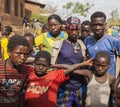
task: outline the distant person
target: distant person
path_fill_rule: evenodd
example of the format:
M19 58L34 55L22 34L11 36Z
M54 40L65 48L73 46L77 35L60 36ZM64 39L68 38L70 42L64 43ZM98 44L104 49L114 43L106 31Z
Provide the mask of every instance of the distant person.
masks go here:
M119 36L118 28L117 27L113 27L112 31L113 37L118 38Z
M12 31L12 27L10 26L3 26L1 32L2 36L1 43L1 47L2 59L6 60L6 59L10 58L9 57L7 50L7 47L10 36L10 34Z
M47 51L41 51L36 54L34 63L35 69L30 73L28 81L27 88L25 93L26 105L25 107L56 107L57 105L57 96L58 88L62 82L69 79L69 78L68 74L78 68L82 66L86 66L86 63L89 64L90 60L82 63L71 65L63 65L65 64L59 65L52 65L51 67L54 68L52 67L58 68L62 68L57 70L57 69L47 73L47 71L50 66L51 56Z
M42 27L42 33L48 32L49 31L49 27L48 23L45 23Z
M33 24L33 28L35 37L37 37L40 33L41 35L42 25L39 21L39 20L35 18Z
M63 20L61 26L61 31L62 31L66 32L67 24L66 26L66 22L67 21Z
M26 17L24 17L23 20L23 24L24 28L26 28L28 23L28 21Z
M34 58L35 58L34 44L35 37L30 33L25 33L23 36L26 38L29 43L30 47L30 49L28 57L26 61L26 65L27 64L33 67Z
M63 40L67 38L67 34L61 31L60 29L62 21L59 15L55 14L53 14L49 16L48 19L49 31L45 33L43 33L37 37L35 39L35 44L38 48L39 47L40 50L45 50L49 52L50 54L52 51L52 47L55 42L55 41L59 41Z
M114 76L115 78L116 74L116 66L115 51L116 49L118 52L119 54L120 52L119 53L120 50L117 50L117 44L118 39L113 37L106 34L106 16L103 12L97 11L98 12L94 12L91 16L91 27L93 34L93 36L90 36L86 38L84 43L85 43L89 57L91 58L95 58L96 53L98 53L100 51L107 51L110 55L110 66L108 70L108 72Z
M111 26L109 26L107 30L107 34L111 36L113 36L113 30Z
M89 36L91 36L91 25L90 27L91 22L87 20L86 20L82 22L81 25L81 30L80 41L81 39L84 43L84 39Z

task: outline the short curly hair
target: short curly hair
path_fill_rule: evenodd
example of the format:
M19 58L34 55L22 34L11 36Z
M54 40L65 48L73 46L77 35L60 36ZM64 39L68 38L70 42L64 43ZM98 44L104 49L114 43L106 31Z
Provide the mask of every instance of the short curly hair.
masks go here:
M98 11L94 12L91 16L91 20L92 22L93 18L99 18L104 17L104 18L106 22L106 17L105 13L104 13L100 11Z
M51 56L50 53L44 50L42 50L38 52L35 56L35 61L36 61L40 58L45 58L49 65L50 65L51 60Z
M18 46L22 46L20 45L24 46L27 46L30 50L30 46L28 42L25 38L25 37L19 35L15 35L9 39L8 45L7 48L8 46L8 51L11 52Z

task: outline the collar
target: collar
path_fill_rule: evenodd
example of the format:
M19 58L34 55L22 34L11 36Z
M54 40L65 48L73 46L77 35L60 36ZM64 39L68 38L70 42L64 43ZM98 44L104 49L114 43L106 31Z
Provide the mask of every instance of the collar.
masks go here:
M59 38L64 38L64 33L61 31L60 30ZM48 38L53 38L52 34L50 33L52 32L48 32L47 35Z

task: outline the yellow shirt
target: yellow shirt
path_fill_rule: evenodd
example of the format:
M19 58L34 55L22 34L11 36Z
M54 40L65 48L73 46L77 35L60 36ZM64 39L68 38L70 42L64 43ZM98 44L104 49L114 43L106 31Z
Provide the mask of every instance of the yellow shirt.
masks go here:
M56 38L52 37L53 36L49 33L51 32L46 32L48 33L43 33L37 37L35 39L35 44L36 46L40 46L41 48L41 50L45 50L49 52L50 54L52 51L52 46L55 40L63 40L67 38L68 37L67 33L61 32L60 31L60 35Z
M3 39L2 37L1 44L1 48L3 51L3 56L4 60L8 59L9 58L7 50L8 40L8 38L4 37Z

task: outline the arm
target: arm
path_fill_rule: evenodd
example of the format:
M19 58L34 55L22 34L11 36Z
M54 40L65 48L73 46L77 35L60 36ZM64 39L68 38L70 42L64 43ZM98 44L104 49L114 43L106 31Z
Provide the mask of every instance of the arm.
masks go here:
M113 82L111 86L112 92L113 98L115 94L117 89L120 82L120 70L117 78L114 82Z
M53 68L66 69L64 71L65 75L66 75L80 67L87 66L92 66L93 60L94 59L90 59L86 61L84 61L84 62L72 65L62 64L57 64L50 66Z

